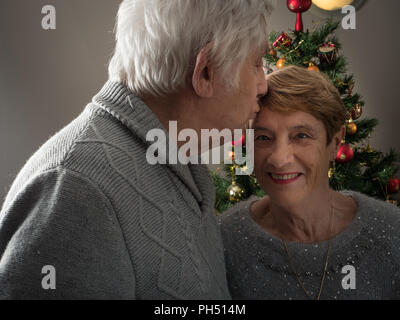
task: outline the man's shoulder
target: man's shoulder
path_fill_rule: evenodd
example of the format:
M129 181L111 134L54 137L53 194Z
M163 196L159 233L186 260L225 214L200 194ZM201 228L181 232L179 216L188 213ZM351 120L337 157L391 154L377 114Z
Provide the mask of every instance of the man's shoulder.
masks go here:
M236 226L240 226L244 224L244 220L250 216L250 206L257 201L261 199L257 197L253 196L248 199L237 204L223 212L219 214L217 219L218 223L221 227L221 229L225 230L229 230L235 228Z
M142 143L120 122L114 117L91 103L84 110L79 116L45 142L30 158L19 172L10 189L7 199L12 198L23 189L22 188L43 173L62 167L87 177L93 181L99 180L99 176L106 176L111 174L112 170L106 170L111 167L110 162L117 161L125 157L130 157L133 153L140 156L144 152L135 152L139 148L143 148ZM135 160L140 162L139 158ZM127 161L124 163L133 163Z
M63 165L73 170L87 174L90 176L98 170L105 172L104 168L109 167L132 165L132 163L142 163L145 159L145 143L127 128L128 127L115 117L102 109L98 108L91 111L91 118L86 120L85 126L82 130L71 143L68 153L64 156ZM97 108L93 105L88 105L92 108ZM126 159L126 162L121 161Z

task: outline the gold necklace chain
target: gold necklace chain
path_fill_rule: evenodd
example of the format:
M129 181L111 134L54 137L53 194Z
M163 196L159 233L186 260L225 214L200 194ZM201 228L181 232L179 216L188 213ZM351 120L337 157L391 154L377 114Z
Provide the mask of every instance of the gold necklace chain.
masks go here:
M330 234L328 242L328 249L322 278L318 295L316 299L316 300L320 300L320 296L321 296L325 280L328 264L330 254L331 246L331 240L333 232L333 218L332 220L333 212L333 207L331 203L330 225ZM282 237L282 241L285 249L287 253L292 270L296 276L297 280L308 297L309 299L313 299L309 293L306 289L297 272L293 264L289 250L286 243L284 239Z

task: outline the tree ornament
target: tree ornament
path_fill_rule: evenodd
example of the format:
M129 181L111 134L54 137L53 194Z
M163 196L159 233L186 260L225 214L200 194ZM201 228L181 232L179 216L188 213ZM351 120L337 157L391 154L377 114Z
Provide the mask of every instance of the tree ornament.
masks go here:
M350 146L346 144L343 144L339 149L339 150L336 157L336 162L341 164L350 162L353 160L354 156L354 152Z
M335 161L333 161L332 160L331 165L328 172L328 178L331 179L334 177L336 170L336 168Z
M330 180L333 176L334 174L334 169L332 168L330 168L328 172L328 176Z
M297 14L295 30L297 31L295 32L303 32L303 28L302 13L305 12L310 9L312 2L311 0L287 0L287 6L289 10Z
M272 56L276 56L277 54L277 53L274 49L270 49L269 54Z
M351 97L354 89L355 85L354 81L352 81L348 83L348 96Z
M291 46L292 42L292 40L287 33L283 32L282 32L280 36L277 38L273 44L274 47L280 49L278 48L284 47L288 48Z
M229 200L232 202L239 202L242 198L244 193L243 189L239 186L233 181L231 185L228 187L227 192L229 196Z
M350 135L352 135L356 134L358 128L357 127L357 126L354 122L350 122L347 126L347 133Z
M356 120L360 118L362 114L363 109L361 104L359 103L357 103L354 108L352 108L351 112L351 116L353 120Z
M332 65L333 64L337 61L338 55L338 50L335 44L328 42L329 43L325 43L319 47L318 51L318 55L321 63L326 64Z
M315 63L309 62L309 67L307 69L311 71L315 71L320 72L319 68L315 65L313 64Z
M276 65L278 69L283 69L285 66L286 61L285 57L280 58L277 62Z
M387 189L389 194L390 193L393 194L399 192L400 184L399 185L399 180L397 178L393 178L388 181Z
M351 114L351 112L347 111L346 114L346 122L350 123L351 122L353 121Z

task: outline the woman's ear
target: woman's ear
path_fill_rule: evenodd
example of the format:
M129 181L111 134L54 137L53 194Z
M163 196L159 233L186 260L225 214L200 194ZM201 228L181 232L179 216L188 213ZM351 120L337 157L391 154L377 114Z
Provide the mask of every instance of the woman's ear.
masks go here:
M342 144L342 142L345 138L346 134L346 127L344 124L340 129L334 136L332 140L332 146L333 150L332 159L334 162L336 159L337 154Z
M215 74L214 67L211 65L209 57L212 46L212 43L208 43L205 47L202 48L197 56L194 70L192 79L192 83L194 90L199 97L205 98L209 98L213 95L214 89Z

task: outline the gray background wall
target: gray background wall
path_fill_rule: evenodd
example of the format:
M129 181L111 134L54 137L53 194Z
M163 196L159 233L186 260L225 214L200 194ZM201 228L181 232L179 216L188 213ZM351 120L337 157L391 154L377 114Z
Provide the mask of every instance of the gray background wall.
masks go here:
M120 0L0 0L0 7L0 204L19 170L34 151L51 136L78 115L107 79L107 64L114 48L113 31L115 17ZM380 124L371 140L371 144L376 148L387 152L391 146L400 151L400 113L398 99L398 82L397 75L400 70L398 31L398 19L400 4L398 0L370 0L357 15L357 29L349 31L339 30L338 36L343 45L343 51L350 65L350 72L355 74L357 83L356 91L363 95L367 103L364 114L369 117L375 117L380 120ZM295 15L287 10L284 0L277 0L278 5L270 20L271 30L286 30L294 28ZM41 28L41 8L47 4L55 5L57 12L57 29L53 31L46 31ZM304 26L313 29L312 21L323 21L309 12L304 15Z

